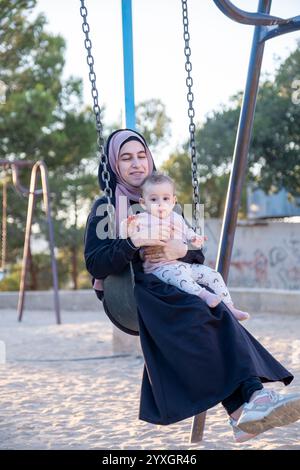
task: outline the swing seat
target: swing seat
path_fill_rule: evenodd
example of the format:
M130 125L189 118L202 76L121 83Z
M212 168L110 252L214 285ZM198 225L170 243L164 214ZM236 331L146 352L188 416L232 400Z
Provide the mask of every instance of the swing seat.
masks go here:
M114 325L124 332L135 336L139 336L139 328L137 308L133 291L134 282L133 269L131 263L126 266L126 268L120 274L107 276L104 281L104 290L103 305L105 312Z
M104 280L103 284L104 290L104 294L102 297L99 291L95 290L97 297L102 301L105 312L114 325L124 332L135 336L139 336L139 328L137 308L133 292L134 282L134 273L132 263L129 263L121 273L107 276ZM175 204L174 211L181 216L183 215L181 205L177 203ZM190 226L189 222L186 220L184 221ZM141 207L141 213L143 210Z

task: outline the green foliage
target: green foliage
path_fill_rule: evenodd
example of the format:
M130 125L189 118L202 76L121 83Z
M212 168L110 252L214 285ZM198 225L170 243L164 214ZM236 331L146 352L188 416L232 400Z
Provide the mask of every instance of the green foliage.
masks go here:
M147 143L153 148L160 146L167 142L168 138L170 135L170 118L166 114L165 105L158 99L152 99L140 103L137 107L136 112L137 129L145 138Z
M269 78L262 81L258 96L252 139L248 159L248 170L244 186L240 211L240 217L246 217L246 184L251 184L262 189L268 193L276 192L283 188L288 191L291 200L300 195L300 167L299 162L300 140L300 105L293 100L293 93L295 93L294 80L300 80L300 50L298 47L288 58L280 63L274 79ZM230 105L212 113L208 116L204 124L196 133L196 142L200 179L200 188L201 202L205 204L206 213L212 217L222 217L223 215L229 177L242 99L242 92L232 98ZM170 157L163 167L176 181L180 199L184 202L191 199L191 178L190 161L187 153L178 152ZM184 147L187 152L188 142Z
M234 100L233 109L224 108L220 111L213 112L206 120L202 128L199 129L196 133L196 145L198 157L199 168L201 177L208 178L215 174L217 174L228 169L231 162L239 116L240 108L240 103Z
M296 49L286 60L282 61L273 80L267 79L262 82L258 95L256 111L254 122L253 134L248 161L249 165L248 180L267 192L276 192L283 188L287 189L291 196L300 196L300 173L299 160L300 138L300 106L294 103L292 99L293 88L292 84L296 77L300 80L300 50ZM241 100L241 95L237 95L229 108L216 113L207 119L203 127L197 134L197 147L199 155L200 173L206 177L211 174L219 174L230 167L233 153L235 136L237 129Z
M299 47L284 61L280 64L274 81L263 84L257 106L257 115L254 127L254 134L251 152L251 161L258 164L259 170L252 178L256 184L267 192L277 192L282 188L286 188L292 198L300 195L300 168L299 161L300 139L300 105L292 101L294 89L292 85L295 79L300 80L300 52Z
M15 8L9 9L10 2L0 0L5 12L9 12L8 17L4 16L0 22L0 37L1 41L0 58L1 63L0 78L7 86L6 101L0 108L0 134L5 137L0 140L0 149L1 155L6 157L36 160L44 159L49 168L63 167L71 170L85 157L90 157L95 148L95 139L94 120L91 110L83 108L81 80L72 77L65 81L61 80L64 65L65 41L61 36L51 34L45 31L47 21L42 13L35 18L29 20L28 16L30 9L37 3L32 1L14 2Z
M65 41L61 36L51 34L46 31L46 18L42 15L28 18L37 1L19 1L15 2L0 0L0 59L1 63L0 78L7 86L6 101L0 107L0 148L1 158L11 159L44 160L49 168L49 183L51 194L52 216L54 220L56 246L66 247L82 259L82 232L84 228L82 220L78 221L78 208L89 206L92 197L97 193L97 177L91 175L91 168L96 168L96 134L93 113L83 105L81 80L72 77L64 81L62 75L64 65ZM22 258L27 207L28 200L17 194L10 183L8 190L8 213L7 262L10 266ZM52 286L50 263L46 269L46 259L42 259L39 255L33 255L31 273L34 278L29 284L31 288L48 288ZM48 228L40 197L38 197L33 219L38 233L48 241ZM76 271L73 267L80 262L73 255L72 262L69 257L68 272L64 281L76 283ZM21 181L24 187L29 187L30 172L25 168L21 173ZM39 177L37 187L41 188ZM45 263L45 269L39 267Z
M18 291L19 289L20 284L21 266L16 264L12 266L12 268L5 276L0 282L0 292L11 291Z
M39 290L47 290L53 287L53 280L52 276L50 255L47 253L39 253L32 256L32 261L34 268L34 281L37 286L33 285L33 280L30 275L30 270L28 273L26 281L26 290L33 290L36 288ZM58 281L59 289L67 289L74 288L72 276L70 274L70 250L66 244L64 247L59 249L56 257L58 276ZM10 265L9 269L5 277L0 282L0 292L9 291L18 291L20 286L21 267L21 263L19 262ZM77 288L90 288L91 284L90 277L86 270L84 261L82 256L79 257L77 277Z
M0 0L0 78L7 86L6 101L0 108L0 148L1 158L33 161L44 160L49 170L50 201L55 235L55 242L58 252L59 286L71 288L90 287L90 278L86 272L83 257L83 240L86 218L91 206L92 200L100 193L97 177L98 158L96 154L96 140L95 119L91 109L84 106L82 95L82 81L74 77L63 80L62 75L64 65L65 41L61 36L46 32L47 22L44 15L33 16L32 12L37 0ZM12 273L3 282L1 288L14 289L19 287L17 281L21 270L13 271L15 263L18 267L22 258L28 199L21 198L10 183L8 190L7 263ZM169 130L169 119L166 115L164 105L158 100L150 100L137 105L137 119L140 130L152 146L156 146L165 140ZM42 253L32 255L28 285L32 289L47 289L52 287L52 278L49 255ZM38 196L33 219L36 234L48 241L48 228L41 198ZM28 188L30 181L30 171L25 169L21 171L21 184ZM114 129L104 128L104 135L106 136ZM0 188L4 173L0 168ZM0 217L2 217L2 203L0 209ZM37 187L41 188L39 177ZM119 123L114 128L120 127Z
M229 172L226 172L218 176L218 175L210 171L205 177L203 173L200 179L200 203L204 204L205 216L214 217L219 218L223 216L225 204L225 200L229 179ZM166 172L176 183L176 191L178 202L182 205L192 203L192 196L193 190L192 186L191 165L190 156L185 152L178 152L172 154L168 160L161 165L161 170ZM240 216L244 217L246 213L246 194L244 190L242 198L242 203L240 212Z

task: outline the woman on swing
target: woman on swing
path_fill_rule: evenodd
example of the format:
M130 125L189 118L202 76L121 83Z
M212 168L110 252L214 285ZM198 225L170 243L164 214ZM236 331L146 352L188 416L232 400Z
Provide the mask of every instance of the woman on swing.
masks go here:
M95 281L94 288L101 291L101 280L111 274L121 273L131 261L135 272L135 284L134 293L137 305L140 337L145 363L141 389L139 419L155 424L166 425L197 415L221 402L228 414L236 442L243 442L273 427L287 425L300 419L300 394L281 395L270 389L264 389L262 383L280 381L287 385L293 380L293 375L288 371L245 329L236 320L223 301L211 309L203 299L164 282L154 275L143 273L140 251L142 246L144 260L155 262L178 260L188 263L204 264L204 257L201 249L187 251L187 245L178 239L170 239L170 228L164 227L159 240L150 238L148 233L134 232L127 238L118 237L120 196L126 197L127 207L140 201L142 183L155 169L153 158L145 140L139 133L128 129L120 129L110 135L105 148L109 163L110 184L114 193L112 202L116 210L117 234L116 239L99 236L99 226L107 220L107 213L99 208L108 202L104 196L95 201L87 222L85 245L85 259L87 269ZM104 183L101 177L103 166L99 164L99 186L104 190Z

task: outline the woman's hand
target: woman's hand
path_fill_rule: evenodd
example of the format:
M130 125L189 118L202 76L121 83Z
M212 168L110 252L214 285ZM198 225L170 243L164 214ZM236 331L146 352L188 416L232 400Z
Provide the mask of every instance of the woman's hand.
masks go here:
M149 261L153 263L164 261L169 261L184 257L188 251L187 245L180 240L176 239L168 239L163 245L159 246L146 246L143 251L144 251L143 255L145 260Z

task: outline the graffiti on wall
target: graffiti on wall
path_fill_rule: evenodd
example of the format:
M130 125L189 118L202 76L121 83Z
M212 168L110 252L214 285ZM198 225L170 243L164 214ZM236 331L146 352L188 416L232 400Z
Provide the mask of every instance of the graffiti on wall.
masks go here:
M276 234L272 233L272 227L264 228L258 226L249 228L243 227L238 227L231 262L229 277L229 285L235 287L244 287L297 290L300 289L300 233L295 235L295 230L291 230L289 234L285 223L284 229L280 231L280 223L276 227ZM206 264L214 268L217 250L218 238L215 233L218 232L216 224L208 224L211 226L206 231L210 236L210 244L205 251L206 259ZM211 237L213 231L215 236Z

